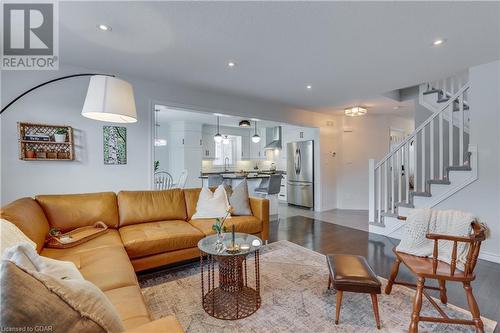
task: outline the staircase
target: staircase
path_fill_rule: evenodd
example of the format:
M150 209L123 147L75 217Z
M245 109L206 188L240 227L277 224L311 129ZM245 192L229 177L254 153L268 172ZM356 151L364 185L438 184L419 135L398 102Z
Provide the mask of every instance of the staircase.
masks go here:
M419 103L431 112L431 116L391 150L383 159L377 162L373 159L369 161L369 231L399 239L404 221L397 217L406 217L413 208L432 208L477 179L477 147L469 144L469 115L471 108L467 98L470 87L466 72L443 80L419 85Z

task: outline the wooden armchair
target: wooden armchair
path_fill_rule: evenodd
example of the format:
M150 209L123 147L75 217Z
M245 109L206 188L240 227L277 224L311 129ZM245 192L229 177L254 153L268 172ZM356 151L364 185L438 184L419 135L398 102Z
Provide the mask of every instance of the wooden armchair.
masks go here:
M480 249L481 243L485 238L486 229L484 225L476 221L471 223L474 232L468 237L459 237L446 235L432 234L427 234L426 238L434 240L433 254L432 257L419 257L393 250L396 255L396 259L393 265L390 277L385 290L385 294L390 294L394 284L416 287L416 293L413 306L413 311L409 328L409 333L414 333L418 332L418 323L422 321L453 324L470 325L475 326L477 332L484 332L483 323L480 316L479 308L472 292L471 282L475 279L474 269L476 265ZM447 304L446 285L446 281L462 282L465 290L470 311L472 315L472 320L450 318L430 296L426 293L425 289L436 290L440 291L440 299L443 304ZM446 263L438 260L438 241L453 241L451 264ZM406 265L413 274L417 276L417 285L405 282L395 281L399 270L399 266L401 262ZM465 267L463 271L459 270L456 266L457 256L457 247L459 242L468 243L469 247ZM420 316L422 304L422 296L425 296L436 309L442 317L430 317ZM425 279L437 279L440 287L425 286Z

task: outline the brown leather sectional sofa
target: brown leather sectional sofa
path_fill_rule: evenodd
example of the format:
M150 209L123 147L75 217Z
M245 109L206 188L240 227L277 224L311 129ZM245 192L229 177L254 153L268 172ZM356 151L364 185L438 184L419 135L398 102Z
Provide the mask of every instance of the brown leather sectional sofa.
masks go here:
M1 217L13 223L37 244L37 250L41 255L56 259L74 262L84 277L99 287L105 294L116 308L127 330L131 332L182 332L182 328L173 316L152 321L141 293L135 272L198 257L199 253L197 246L198 241L207 235L212 234L213 219L199 220L190 220L195 211L200 189L175 189L164 191L123 191L116 194L112 192L84 194L60 195L40 195L33 198L23 198L15 201L2 208L0 212ZM55 227L64 232L83 226L93 225L97 220L107 224L109 228L105 234L75 247L64 249L44 248L44 242L50 227ZM249 198L253 216L235 216L228 220L228 226L235 225L236 231L254 234L267 241L269 234L269 203L267 199Z

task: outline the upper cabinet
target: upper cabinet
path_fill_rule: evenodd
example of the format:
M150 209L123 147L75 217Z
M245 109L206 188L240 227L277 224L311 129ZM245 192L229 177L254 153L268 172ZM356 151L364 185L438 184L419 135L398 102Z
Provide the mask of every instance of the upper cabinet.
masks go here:
M250 140L250 159L254 160L265 159L266 159L266 155L265 154L266 152L264 148L266 144L266 141L265 128L261 128L256 131L261 138L260 142L256 143L254 143L251 139L251 137L256 133L253 131L251 131Z
M215 140L214 142L213 136L215 135L214 130L214 126L204 125L203 124L202 131L202 158L207 160L211 159L215 159Z

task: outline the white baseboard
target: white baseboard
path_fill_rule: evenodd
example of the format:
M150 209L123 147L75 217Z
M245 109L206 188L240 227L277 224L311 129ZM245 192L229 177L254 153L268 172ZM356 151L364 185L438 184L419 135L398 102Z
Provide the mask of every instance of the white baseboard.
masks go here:
M484 260L496 263L500 263L500 255L491 252L485 251L480 251L479 258Z

